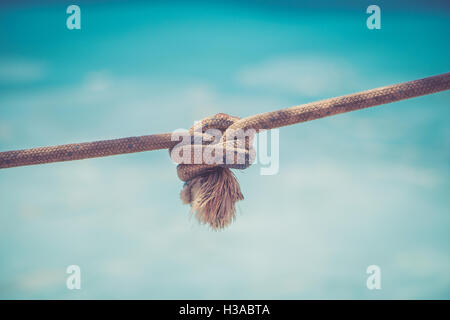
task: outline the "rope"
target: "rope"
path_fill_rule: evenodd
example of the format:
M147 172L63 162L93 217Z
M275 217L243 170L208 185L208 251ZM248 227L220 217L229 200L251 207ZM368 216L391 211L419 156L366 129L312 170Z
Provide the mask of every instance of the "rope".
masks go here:
M264 113L233 121L230 129L244 129L252 128L256 130L276 128L361 109L411 98L446 90L450 89L450 72L418 80L403 83L370 90L358 93L315 102L271 112ZM11 151L0 152L0 168L6 168L55 162L77 160L122 154L173 148L178 141L171 141L171 133L158 134L82 143L70 144ZM203 122L212 125L215 121L218 126L227 127L230 123L228 118L209 118Z
M443 91L450 89L450 72L443 74L429 77L334 98L255 115L242 119L224 114L220 114L204 119L198 124L191 128L187 134L192 137L191 151L197 148L204 148L209 142L205 131L212 128L220 130L224 135L219 143L225 151L230 148L230 143L227 139L228 133L238 130L246 130L251 129L257 132L281 127L384 104ZM180 163L177 168L178 176L186 183L181 195L184 202L190 203L197 217L201 222L208 223L215 229L223 228L234 219L234 202L243 199L238 183L229 168L237 168L242 169L250 166L251 160L243 164L208 164L200 162ZM180 142L171 140L172 133L158 134L82 143L70 144L12 151L0 152L0 169L22 166L83 159L154 150L167 149L172 152ZM251 150L251 141L246 141L242 149L234 149L236 154L245 155L248 161ZM196 143L198 137L204 138L205 142Z

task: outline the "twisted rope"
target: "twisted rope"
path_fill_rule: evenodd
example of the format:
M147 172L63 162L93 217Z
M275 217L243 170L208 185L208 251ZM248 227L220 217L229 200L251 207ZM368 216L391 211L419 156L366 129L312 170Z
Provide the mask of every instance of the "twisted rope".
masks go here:
M236 155L245 155L247 161L243 164L231 163L218 163L209 164L201 162L180 163L177 167L177 172L180 179L186 182L181 195L183 202L190 203L197 217L201 222L208 223L215 229L223 228L233 220L235 211L234 202L243 199L239 186L230 168L246 168L251 164L250 157L253 136L236 149L236 141L227 139L233 131L253 129L256 133L262 130L272 129L325 117L420 96L434 93L450 89L450 73L438 75L334 98L255 115L242 119L224 114L220 114L204 119L198 124L191 128L187 134L192 137L189 151L193 152L197 147L203 149L210 143L210 139L205 132L212 128L220 130L224 134L219 142L215 144L219 146L226 152L233 147ZM171 152L177 150L179 141L171 141L172 133L158 134L82 143L0 152L0 169L22 166L83 159L154 150L167 149Z

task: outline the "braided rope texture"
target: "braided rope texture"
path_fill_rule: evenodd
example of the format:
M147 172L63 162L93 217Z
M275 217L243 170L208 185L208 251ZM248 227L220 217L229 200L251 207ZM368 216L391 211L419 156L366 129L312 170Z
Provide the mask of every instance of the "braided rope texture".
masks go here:
M444 74L389 86L382 87L353 94L337 97L293 107L271 112L256 115L241 119L233 124L229 129L234 129L238 128L243 129L252 128L256 130L276 128L317 119L337 114L349 112L374 106L381 105L402 100L434 93L450 89L450 72Z
M354 94L343 96L306 104L276 111L259 114L238 120L224 117L214 117L205 119L202 124L209 124L211 127L237 129L245 130L251 128L255 130L271 129L361 109L446 90L450 89L450 73L443 74L422 79L374 89ZM159 134L83 143L71 144L12 151L0 152L0 169L13 167L83 159L138 152L173 148L177 142L171 141L171 133Z
M0 169L21 166L99 157L121 154L164 149L169 149L172 158L174 152L190 152L188 163L178 162L177 170L178 176L185 184L180 195L183 202L191 205L192 212L200 223L207 224L214 230L223 229L235 219L235 203L243 199L239 184L230 168L243 169L251 165L251 158L254 134L259 131L276 128L379 105L433 93L450 89L450 72L440 75L329 99L271 112L259 114L241 119L220 113L202 120L185 133L188 143L184 145L172 140L172 134L168 133L91 142L12 151L0 152ZM199 159L206 147L214 147L226 153L232 149L234 162L216 162L209 164L204 162L203 158ZM246 141L236 141L234 133L239 130L252 132ZM218 129L221 134L220 141L213 143L207 129ZM240 164L235 160L242 155L246 162Z
M244 169L251 165L253 158L254 160L255 152L253 146L254 136L254 132L244 141L237 141L228 128L233 124L240 120L240 118L231 116L223 113L219 113L211 117L206 118L196 124L186 133L188 144L179 143L175 147L169 148L169 153L173 161L179 163L177 170L178 177L183 181L187 181L200 174L218 167L238 169ZM217 155L213 164L206 163L203 157L207 147L211 147L212 153ZM215 129L219 130L221 134L220 141L214 143L208 133L209 129ZM173 158L174 154L178 154L182 155L185 151L190 155L188 163L178 162ZM228 160L223 158L226 157L229 151L232 155ZM243 163L239 161L240 156L244 159ZM234 132L242 131L238 129Z

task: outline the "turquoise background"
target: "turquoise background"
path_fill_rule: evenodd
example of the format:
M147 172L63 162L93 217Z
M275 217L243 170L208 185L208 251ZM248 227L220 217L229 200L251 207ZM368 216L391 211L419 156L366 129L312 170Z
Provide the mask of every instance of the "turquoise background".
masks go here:
M280 129L280 169L277 175L261 176L260 164L236 173L246 200L239 202L237 220L223 232L213 232L189 218L189 208L178 199L182 184L165 150L89 160L0 170L0 298L75 299L141 298L156 299L450 299L449 173L450 153L450 93L446 92ZM443 1L299 1L156 2L122 1L77 2L81 9L81 30L66 29L66 8L73 2L51 1L38 4L31 2L3 2L0 6L0 151L164 132L190 127L194 121L221 112L244 117L249 115L450 71L449 54L450 7ZM382 290L366 289L366 268L374 263L382 269ZM381 6L381 30L366 29L366 7L372 3ZM73 264L81 267L81 290L66 289L66 267Z

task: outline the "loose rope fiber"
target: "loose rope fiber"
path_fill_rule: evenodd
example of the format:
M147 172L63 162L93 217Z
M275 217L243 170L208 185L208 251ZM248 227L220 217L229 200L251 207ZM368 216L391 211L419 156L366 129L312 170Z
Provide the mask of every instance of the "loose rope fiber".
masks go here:
M188 134L192 137L192 151L196 148L204 148L209 142L205 131L212 128L220 130L224 134L219 144L226 150L230 149L230 143L226 137L229 132L252 129L256 132L281 127L384 104L443 91L450 89L450 72L425 78L320 101L255 115L242 119L224 114L220 114L204 119L189 130ZM235 202L243 199L239 186L230 168L244 169L252 163L248 161L243 165L232 164L180 163L177 167L178 177L186 183L181 194L183 202L191 204L192 208L200 222L207 223L214 229L221 229L230 223L235 217ZM172 133L158 134L82 143L0 152L0 169L22 166L109 156L113 155L163 149L173 151L180 141L172 141ZM235 151L249 157L253 136L250 141L246 141L243 148ZM197 143L196 135L205 139Z

